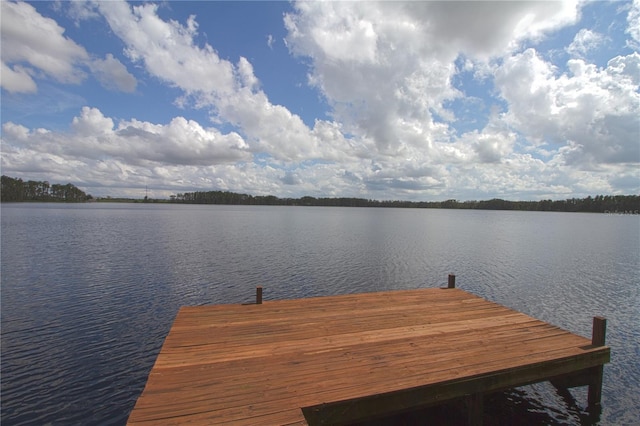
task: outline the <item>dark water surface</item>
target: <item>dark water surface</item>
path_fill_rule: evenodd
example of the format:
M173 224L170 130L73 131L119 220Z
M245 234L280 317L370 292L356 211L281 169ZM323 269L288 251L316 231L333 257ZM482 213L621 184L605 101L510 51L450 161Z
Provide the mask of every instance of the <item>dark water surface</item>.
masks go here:
M436 286L444 284L448 273L456 273L458 287L588 337L595 314L608 318L607 342L612 348L612 362L605 367L602 425L631 425L640 423L640 216L531 212L445 210L117 204L3 204L1 214L1 424L125 424L180 305L252 302L257 284L264 287L264 300ZM573 398L558 394L549 384L537 384L505 393L486 407L499 424L537 424L585 424L586 387L572 390Z

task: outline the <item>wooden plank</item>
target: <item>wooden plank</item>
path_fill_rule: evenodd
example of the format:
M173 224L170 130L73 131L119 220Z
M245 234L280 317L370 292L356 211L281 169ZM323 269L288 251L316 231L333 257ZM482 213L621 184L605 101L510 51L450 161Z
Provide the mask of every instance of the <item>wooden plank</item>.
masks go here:
M267 360L261 365L268 365L268 370L251 370L254 359L244 363L238 362L225 364L223 369L210 372L216 376L211 379L204 369L192 370L188 368L174 369L161 373L165 383L169 381L174 386L183 386L195 388L207 385L226 386L226 395L230 395L232 386L242 387L247 383L255 384L262 381L266 383L271 379L271 375L280 371L287 376L273 383L297 383L299 391L305 380L310 380L314 390L328 382L329 378L336 377L340 380L344 380L345 372L363 373L365 378L373 378L372 373L384 373L391 361L395 367L404 369L405 374L416 369L429 368L433 375L439 371L457 367L461 364L469 366L474 362L482 366L488 362L484 359L486 348L481 344L455 347L453 353L445 343L429 351L428 357L422 350L414 350L401 353L389 342L382 342L376 346L362 345L358 348L349 349L347 358L344 352L336 351L329 353L300 354ZM517 348L523 344L508 345L508 336L494 342L502 344L503 357L517 360L532 355ZM323 377L323 382L317 384L311 374L319 372ZM564 344L564 336L555 339L556 344ZM191 399L198 391L194 390L190 395ZM450 360L452 354L456 355L456 360ZM552 346L547 342L547 351ZM196 374L189 374L190 370Z
M250 339L248 343L229 342L225 341L219 342L207 339L205 343L196 346L182 347L175 351L171 346L162 351L157 361L157 365L164 367L194 364L205 364L212 361L221 362L244 358L254 358L260 356L271 356L292 351L312 352L325 350L329 348L338 348L358 344L373 343L377 341L386 341L403 338L422 339L450 336L461 338L466 333L472 333L484 334L487 330L507 324L534 324L530 318L523 316L505 315L500 317L494 317L456 321L436 327L430 324L388 328L382 332L378 329L347 333L330 333L299 339L292 338L283 340L266 338L262 336Z
M473 407L477 413L482 392L510 387L600 367L609 360L609 348L463 291L452 289L409 290L268 302L258 305L229 305L185 307L180 310L150 374L148 382L129 419L129 423L164 423L305 424L302 408L313 421L332 419L340 412L341 421L356 421L366 414L383 414L466 395L475 395Z

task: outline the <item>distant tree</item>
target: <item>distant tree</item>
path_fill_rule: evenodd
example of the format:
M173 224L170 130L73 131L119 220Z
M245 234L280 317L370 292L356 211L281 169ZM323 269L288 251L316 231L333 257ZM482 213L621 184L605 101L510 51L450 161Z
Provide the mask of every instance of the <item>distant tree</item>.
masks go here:
M48 181L34 181L30 180L25 183L22 179L12 178L4 175L1 177L2 183L0 195L0 201L5 202L42 201L82 202L92 198L91 196L86 194L80 189L69 183L65 185L55 184L51 185Z
M414 208L474 209L504 210L555 211L580 212L613 212L617 211L640 212L640 196L633 195L625 196L597 196L580 199L528 201L511 201L497 198L481 201L474 200L461 202L455 199L449 199L444 201L424 202L417 202L394 200L380 201L368 199L347 197L335 198L317 198L309 196L304 196L300 198L279 198L273 195L261 196L254 196L226 191L208 191L204 192L180 193L171 197L171 202L186 203L211 204L277 205L310 206L377 207ZM55 185L51 185L51 194L56 193Z
M1 176L0 199L3 202L19 202L24 200L24 182L20 179L13 178L3 175Z

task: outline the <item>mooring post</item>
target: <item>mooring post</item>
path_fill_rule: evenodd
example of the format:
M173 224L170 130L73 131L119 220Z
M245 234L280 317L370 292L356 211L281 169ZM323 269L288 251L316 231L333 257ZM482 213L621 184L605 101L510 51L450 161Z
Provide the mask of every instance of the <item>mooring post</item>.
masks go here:
M603 375L603 364L592 368L590 383L588 387L588 407L596 407L600 406L602 393ZM602 317L593 317L592 341L592 345L598 347L605 345L606 335L606 319Z
M448 288L455 288L455 280L456 276L453 274L449 274L448 277Z
M262 286L257 286L256 289L256 304L262 304L262 296L263 290Z
M604 346L606 338L606 318L597 316L593 318L592 341L592 345L597 346Z

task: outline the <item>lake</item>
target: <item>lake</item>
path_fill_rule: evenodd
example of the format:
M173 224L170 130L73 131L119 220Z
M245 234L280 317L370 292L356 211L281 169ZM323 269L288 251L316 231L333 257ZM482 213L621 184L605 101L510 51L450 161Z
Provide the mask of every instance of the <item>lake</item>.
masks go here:
M612 362L605 366L601 425L637 424L640 418L640 230L640 216L574 213L413 209L185 205L163 204L84 204L74 205L34 203L1 205L1 424L125 424L180 306L255 301L255 286L264 286L264 301L279 299L386 290L443 286L449 273L456 273L458 287L590 338L593 315L608 318L607 343L612 349ZM557 394L554 388L544 383L517 389L504 397L514 406L529 407L517 415L541 417L546 424L585 424L586 387L572 390L576 402Z

